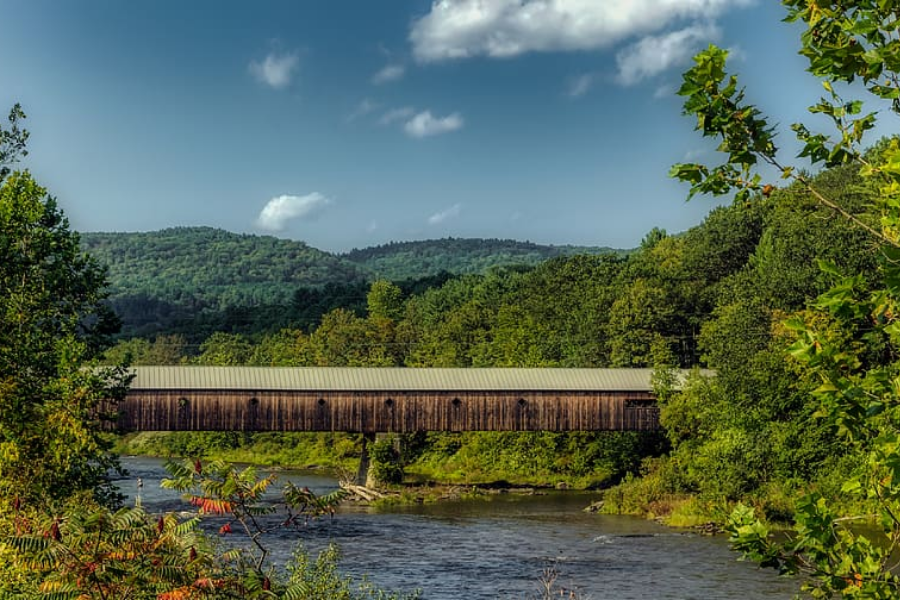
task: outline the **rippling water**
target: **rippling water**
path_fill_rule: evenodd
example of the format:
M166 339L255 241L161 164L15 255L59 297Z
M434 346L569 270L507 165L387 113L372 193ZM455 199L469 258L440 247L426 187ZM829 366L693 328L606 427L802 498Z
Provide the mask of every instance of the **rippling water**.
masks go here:
M666 528L642 519L586 514L581 510L596 497L585 493L556 492L539 496L497 495L485 500L464 500L375 512L350 508L332 518L312 522L299 537L283 534L271 539L270 546L278 558L285 559L299 542L314 552L332 542L340 546L343 556L341 570L352 575L366 575L379 586L408 591L419 588L423 598L431 600L522 599L538 597L538 579L545 568L553 565L560 573L559 584L595 600L670 599L688 600L789 598L797 587L796 583L737 560L722 537L708 537ZM158 487L165 474L161 460L128 457L123 462L132 474L119 485L132 499L137 492L136 477L142 477L142 504L150 511L186 510L177 494ZM335 489L336 480L316 474L287 472L281 474L319 493Z

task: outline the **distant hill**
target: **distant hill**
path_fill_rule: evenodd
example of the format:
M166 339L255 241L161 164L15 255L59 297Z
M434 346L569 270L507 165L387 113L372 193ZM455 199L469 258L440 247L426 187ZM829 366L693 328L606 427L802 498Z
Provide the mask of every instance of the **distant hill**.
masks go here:
M585 254L625 253L625 251L604 247L564 246L544 245L507 239L452 238L392 243L361 249L355 249L341 256L372 276L396 281L431 276L444 272L456 274L483 273L494 267L518 265L534 266L554 257Z
M82 246L108 267L113 307L123 319L126 335L142 335L167 330L198 315L219 312L238 306L287 305L298 288L363 282L368 278L353 264L335 255L310 247L304 243L267 236L237 234L209 227L178 227L158 231L134 233L81 233Z
M264 236L233 233L209 227L179 227L150 232L128 233L82 233L82 246L109 268L111 303L124 322L124 336L147 335L176 331L217 330L229 328L246 331L298 322L311 326L321 314L338 306L363 310L367 283L380 278L405 282L405 290L434 284L449 274L481 273L495 267L518 265L534 266L552 257L582 253L617 252L607 248L586 248L570 246L548 246L510 240L449 238L429 241L392 243L338 255L315 249L302 242ZM245 307L263 307L267 310L249 310Z
M86 233L81 235L83 247L108 266L113 295L143 293L156 298L197 303L213 307L238 304L275 303L288 300L296 288L354 281L366 278L356 266L340 257L311 247L302 242L257 235L237 234L209 227L178 227L151 232L129 233Z

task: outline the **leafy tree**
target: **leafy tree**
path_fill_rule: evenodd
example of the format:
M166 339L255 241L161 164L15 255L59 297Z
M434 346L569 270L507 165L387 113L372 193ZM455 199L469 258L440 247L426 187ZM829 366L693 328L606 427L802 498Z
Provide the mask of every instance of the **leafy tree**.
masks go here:
M244 365L248 363L253 352L253 346L244 335L216 332L200 345L201 354L197 359L198 364L212 366L235 366Z
M93 369L99 355L105 348L118 322L104 304L105 273L95 260L80 251L78 235L72 232L54 200L26 171L9 174L0 186L0 373L0 498L27 498L55 502L81 490L93 490L105 498L111 490L104 483L108 469L117 465L108 453L110 444L102 432L102 403L120 398L127 379L122 368Z
M28 156L26 145L29 133L20 126L20 121L27 117L19 104L15 104L8 115L8 125L6 129L0 127L0 184L11 173L10 165L17 162L20 157Z
M276 333L265 336L254 349L249 363L256 366L309 366L313 364L313 359L308 337L301 331L289 329L285 329Z
M175 365L182 364L186 359L186 342L183 336L176 334L158 336L151 342L142 338L134 338L126 340L121 340L105 352L103 362L110 365L127 363L134 366L147 365Z
M865 133L874 126L877 114L864 112L862 100L845 100L839 90L859 91L858 83L877 98L888 101L891 111L900 115L900 43L897 39L898 15L895 3L871 0L819 3L806 0L784 0L789 20L805 23L801 53L809 59L809 71L821 81L827 95L809 111L829 117L837 134L834 140L799 123L792 127L804 147L800 155L828 168L854 164L875 207L874 215L860 214L840 198L832 196L803 173L779 161L774 143L774 131L755 107L746 103L736 77L725 73L726 52L713 46L696 57L679 93L686 96L685 111L698 117L698 127L705 135L721 138L720 150L727 154L724 164L711 168L698 164L676 165L672 174L691 183L691 192L723 194L736 190L737 200L748 200L754 191L768 196L773 190L754 170L758 163L767 163L801 187L819 203L868 234L882 249L878 279L869 282L859 273L844 274L833 264L821 262L833 285L813 304L813 311L787 322L798 338L790 352L820 384L814 391L820 415L836 426L847 444L864 457L858 476L846 481L843 492L855 495L875 511L884 539L847 527L823 496L811 495L797 505L795 532L783 544L771 540L766 529L745 506L735 511L729 527L736 547L767 566L786 572L807 574L802 589L814 597L896 598L900 592L900 577L892 570L891 554L900 542L900 394L898 374L900 291L900 146L895 138L866 154L858 149Z
M379 280L372 283L367 298L367 311L370 319L379 319L392 321L396 321L400 319L402 315L402 290L396 285L390 282L383 280Z

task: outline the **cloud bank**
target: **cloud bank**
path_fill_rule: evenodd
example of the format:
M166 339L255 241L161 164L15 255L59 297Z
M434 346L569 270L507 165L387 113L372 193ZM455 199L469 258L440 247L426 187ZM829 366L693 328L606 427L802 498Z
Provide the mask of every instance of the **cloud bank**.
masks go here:
M416 61L432 62L481 56L500 58L511 57L529 52L591 50L609 47L630 37L647 35L663 30L685 20L712 19L730 8L749 4L752 0L435 0L428 14L413 22L409 36Z
M283 231L289 221L296 219L308 219L316 217L327 206L331 204L331 200L316 191L305 196L283 195L272 198L264 207L257 218L256 223L259 228L269 231Z
M444 117L434 117L430 111L426 110L415 115L404 124L404 130L408 136L415 138L422 138L437 135L454 131L462 128L464 124L464 120L460 114L455 112Z
M462 208L461 204L458 203L446 209L430 216L427 221L429 225L438 225L448 220L459 216Z
M258 81L275 89L281 89L285 88L290 84L299 65L299 56L295 53L281 54L273 53L269 53L262 62L252 61L249 66L249 71Z

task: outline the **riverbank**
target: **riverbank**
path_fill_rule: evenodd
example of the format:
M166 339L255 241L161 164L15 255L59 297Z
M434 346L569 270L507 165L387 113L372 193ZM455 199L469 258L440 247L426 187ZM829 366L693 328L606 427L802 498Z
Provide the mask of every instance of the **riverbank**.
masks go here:
M537 490L532 494L494 493L486 497L367 509L348 506L334 517L312 521L295 536L276 537L270 544L276 564L288 559L299 541L311 556L333 542L342 549L341 572L359 578L365 576L381 589L420 590L428 600L519 598L537 598L537 580L547 567L558 572L557 584L584 597L636 600L650 597L665 600L689 598L740 598L748 600L791 596L797 585L747 562L738 562L722 536L711 537L665 528L651 521L582 512L596 494L572 491ZM150 511L177 511L185 508L177 492L159 487L160 478L167 477L158 460L128 458L123 462L133 475L122 483L131 500L137 491L135 477L143 477L143 504ZM319 494L333 490L336 483L319 472L309 473L285 472L282 476Z
M617 482L628 472L636 469L642 455L659 450L656 437L625 432L611 433L478 432L461 434L439 433L422 433L400 436L391 458L404 474L403 481L413 486L443 485L460 487L566 489L586 490L603 489ZM122 455L169 457L196 456L279 468L328 469L342 479L353 479L357 473L362 447L361 435L340 433L143 432L118 437L115 450Z

